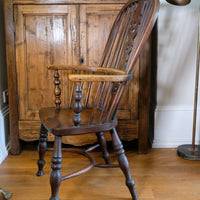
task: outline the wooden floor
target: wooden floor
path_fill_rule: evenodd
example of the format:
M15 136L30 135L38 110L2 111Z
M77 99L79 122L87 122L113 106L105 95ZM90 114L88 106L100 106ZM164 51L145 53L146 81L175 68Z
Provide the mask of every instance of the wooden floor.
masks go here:
M200 200L200 162L196 161L190 161L179 158L176 154L176 149L150 149L148 154L144 155L137 154L136 151L129 150L126 152L130 165L131 172L136 182L136 190L140 200ZM37 177L35 174L37 170L36 162L37 160L37 152L32 150L24 150L21 155L15 156L9 155L7 159L0 165L0 187L12 191L13 195L11 200L48 200L50 195L49 176L51 170L50 168L51 152L47 152L45 170L45 175L41 177ZM95 168L90 171L78 177L68 180L62 182L59 193L60 200L129 200L131 199L127 188L124 183L124 178L120 170L121 169L109 169ZM78 155L72 155L64 151L63 156L63 166L62 174L66 174L70 171L70 167L74 167L75 171L81 165L87 166L87 160ZM94 152L93 154L97 159L101 161L101 156L100 152ZM112 152L111 159L115 163L115 157Z

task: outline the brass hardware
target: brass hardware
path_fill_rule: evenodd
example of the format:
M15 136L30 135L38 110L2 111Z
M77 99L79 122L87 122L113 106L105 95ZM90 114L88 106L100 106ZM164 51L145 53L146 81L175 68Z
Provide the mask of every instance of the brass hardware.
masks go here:
M3 196L4 199L7 200L11 198L12 194L10 191L6 191L1 188L0 187L0 192Z

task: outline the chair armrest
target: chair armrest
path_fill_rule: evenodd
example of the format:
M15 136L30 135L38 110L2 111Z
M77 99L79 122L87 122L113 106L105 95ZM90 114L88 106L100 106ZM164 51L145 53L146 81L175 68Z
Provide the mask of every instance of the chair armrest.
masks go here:
M49 65L48 68L50 70L72 70L85 71L96 72L113 74L120 75L124 75L127 73L121 70L108 68L106 68L94 66L77 65Z
M88 75L76 74L71 74L73 75L69 75L69 80L76 82L82 82L80 81L89 82L122 82L130 80L132 78L132 74L118 75L98 75L92 74Z

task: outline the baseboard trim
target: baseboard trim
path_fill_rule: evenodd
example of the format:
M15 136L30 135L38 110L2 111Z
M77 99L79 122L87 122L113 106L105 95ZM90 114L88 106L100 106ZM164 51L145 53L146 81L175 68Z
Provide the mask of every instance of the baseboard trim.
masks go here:
M6 146L7 153L8 151L9 153L11 149L11 145L10 140L9 142Z
M10 150L10 143L8 143L6 147L5 145L2 149L1 147L0 156L0 164L5 160L8 155L8 153Z
M191 144L192 142L192 140L191 139L185 140L177 140L171 141L161 140L157 140L155 139L153 143L152 148L176 148L181 145L186 144Z
M3 107L0 111L0 118L3 118L9 114L9 106L7 106Z
M193 111L194 107L192 106L157 106L155 111L157 112L161 112L166 111L164 112L171 111ZM198 110L200 110L199 108Z
M192 143L192 139L193 117L193 106L158 106L155 111L155 118L154 135L154 139L152 147L155 148L175 148L180 145L185 144L190 144ZM196 133L200 133L200 123L199 125L200 118L199 114L197 114L197 118ZM199 134L196 134L196 144L199 144L200 140ZM200 109L199 108L197 113L199 113Z
M4 119L9 113L9 107L7 106L5 107L1 110L0 111L0 165L3 162L8 155L8 153L10 149L10 144L9 142L6 146L5 139L5 135L4 137L5 133L4 123Z

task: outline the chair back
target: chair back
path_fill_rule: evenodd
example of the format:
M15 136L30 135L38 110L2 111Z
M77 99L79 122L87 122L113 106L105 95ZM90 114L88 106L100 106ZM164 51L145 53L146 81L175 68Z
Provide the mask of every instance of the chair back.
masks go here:
M129 73L133 70L134 65L145 43L149 36L154 24L157 17L159 4L159 0L130 0L122 9L118 15L115 21L108 39L100 64L101 67L106 67L110 68L119 69Z
M103 68L111 68L111 71L117 71L122 74L126 75L130 78L133 68L144 45L149 36L157 17L159 4L159 0L129 0L127 4L124 5L117 17L112 28L99 66ZM76 81L72 83L71 93L69 103L69 108L73 106L75 114L74 122L77 126L81 121L80 114L82 110L82 107L92 109L92 112L89 120L91 124L96 123L103 123L114 119L116 115L119 105L127 84L128 78L122 81L116 80L110 78L106 80L99 77L97 78L94 76L94 81L78 81L78 86ZM59 108L61 101L60 102L59 75L55 73L55 84L56 106ZM83 72L75 72L81 74L89 73L85 72L83 67ZM107 73L103 72L101 74L107 75ZM93 71L90 75L95 75Z

